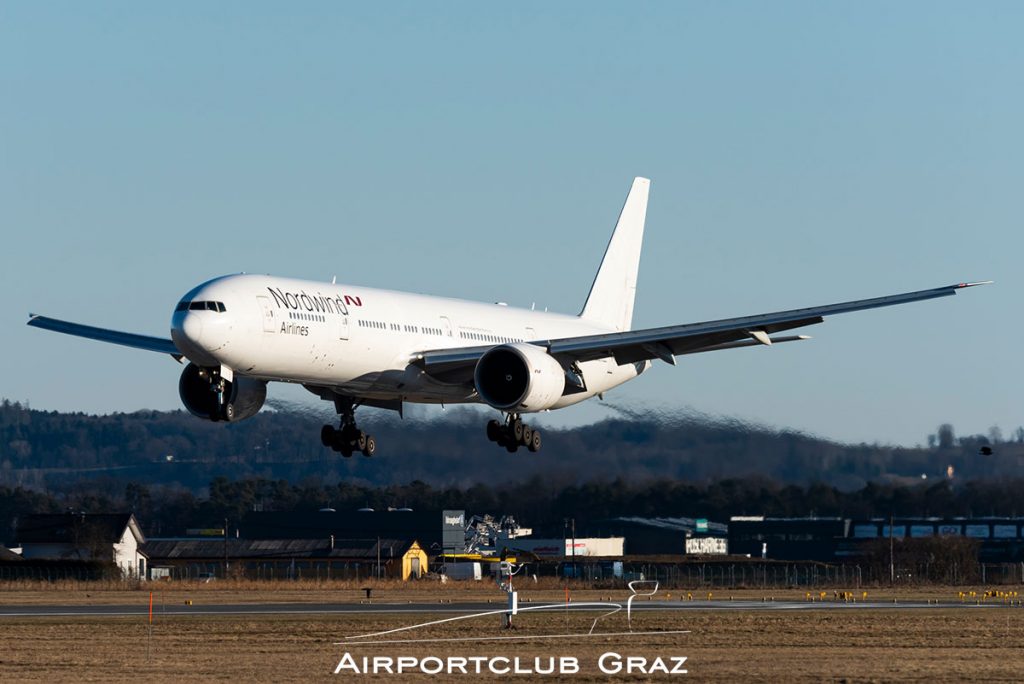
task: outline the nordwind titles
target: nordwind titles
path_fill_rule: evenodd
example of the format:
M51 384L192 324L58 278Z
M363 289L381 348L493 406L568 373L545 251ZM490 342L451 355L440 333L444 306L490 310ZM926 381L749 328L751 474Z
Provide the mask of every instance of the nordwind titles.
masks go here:
M309 295L302 289L298 293L284 292L279 288L267 287L278 307L283 307L291 310L348 315L347 301L361 307L361 301L359 297L343 296L339 295L335 297L326 296L319 292L314 295Z

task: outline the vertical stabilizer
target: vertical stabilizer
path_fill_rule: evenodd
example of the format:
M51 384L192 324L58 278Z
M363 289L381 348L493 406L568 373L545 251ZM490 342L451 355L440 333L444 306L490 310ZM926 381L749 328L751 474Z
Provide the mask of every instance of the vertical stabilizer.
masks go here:
M583 309L580 315L584 319L617 331L629 330L631 325L650 183L649 179L636 177L626 200Z

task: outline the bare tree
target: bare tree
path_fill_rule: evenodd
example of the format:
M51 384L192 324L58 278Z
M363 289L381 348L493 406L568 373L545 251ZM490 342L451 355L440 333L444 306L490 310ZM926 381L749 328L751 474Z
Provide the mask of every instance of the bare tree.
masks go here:
M944 449L953 448L955 441L955 434L953 426L949 423L944 423L939 426L937 431L939 448Z
M994 445L999 444L1003 442L1003 435L1001 430L996 424L989 429L988 433L989 441Z

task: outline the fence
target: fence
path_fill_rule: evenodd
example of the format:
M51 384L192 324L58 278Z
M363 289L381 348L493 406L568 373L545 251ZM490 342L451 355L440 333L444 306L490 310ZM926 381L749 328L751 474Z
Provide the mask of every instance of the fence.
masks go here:
M979 584L1024 584L1024 563L989 563L923 562L919 564L878 567L867 564L828 564L816 562L780 562L776 561L681 563L652 562L648 563L622 562L621 573L617 574L613 564L605 562L579 561L572 563L550 564L537 574L555 574L585 582L604 583L624 583L634 579L657 580L664 588L683 589L716 588L806 588L847 587L936 584L957 586Z
M120 570L111 564L87 562L63 562L59 561L49 562L34 562L23 561L0 564L0 581L25 580L30 580L54 582L67 580L92 581L122 579L122 574Z

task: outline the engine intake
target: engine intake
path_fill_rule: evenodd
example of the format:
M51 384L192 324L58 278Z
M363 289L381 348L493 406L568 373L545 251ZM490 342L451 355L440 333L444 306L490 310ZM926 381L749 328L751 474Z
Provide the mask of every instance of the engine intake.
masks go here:
M565 389L565 372L560 363L540 347L522 343L499 346L485 352L477 363L474 374L475 387L482 400L489 405L500 410L511 411L540 411L552 407L562 395Z
M242 376L235 375L233 382L225 382L224 401L223 406L219 402L210 371L190 363L182 372L179 382L179 395L186 409L193 415L206 420L236 422L255 415L262 407L266 398L266 382Z

